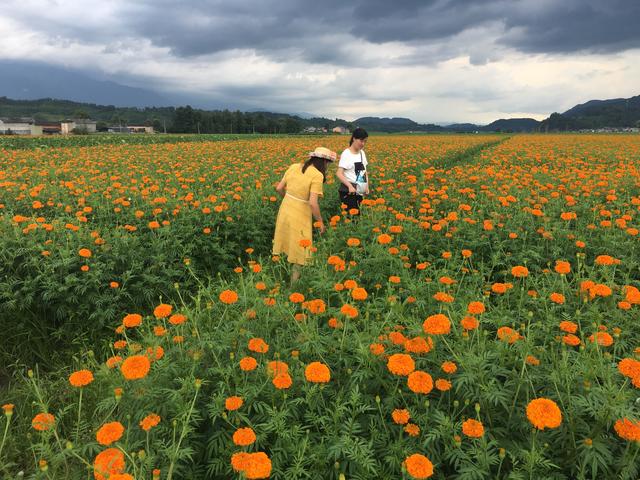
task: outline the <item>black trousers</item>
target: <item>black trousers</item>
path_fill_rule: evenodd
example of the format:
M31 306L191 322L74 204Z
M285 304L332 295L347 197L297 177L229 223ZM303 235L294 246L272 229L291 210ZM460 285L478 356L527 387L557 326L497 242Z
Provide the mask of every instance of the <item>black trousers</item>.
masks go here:
M347 212L352 209L357 209L358 211L357 215L359 215L359 207L363 199L363 196L358 194L351 194L347 191L338 190L339 196L342 203L347 205Z

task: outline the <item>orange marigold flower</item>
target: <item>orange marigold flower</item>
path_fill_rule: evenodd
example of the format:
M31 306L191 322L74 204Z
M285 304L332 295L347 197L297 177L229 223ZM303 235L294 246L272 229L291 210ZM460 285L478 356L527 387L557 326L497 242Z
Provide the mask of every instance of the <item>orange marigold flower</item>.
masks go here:
M267 455L263 452L258 452L254 453L249 453L246 462L245 468L243 471L247 479L251 480L258 479L264 479L269 478L272 466L271 461Z
M527 277L529 275L529 271L527 267L523 266L516 266L512 268L511 273L514 277L521 278Z
M512 283L494 283L491 288L492 291L497 294L503 294L512 287Z
M108 368L112 369L114 368L122 362L122 357L118 355L111 357L107 359L106 364Z
M433 380L430 374L425 372L416 370L412 372L408 375L407 382L409 389L415 393L427 394L431 392L433 388Z
M410 418L410 414L408 410L406 409L394 409L392 413L392 418L394 422L395 423L401 425L407 424Z
M86 248L81 248L78 252L79 256L83 257L84 258L90 258L92 255L92 251Z
M386 234L382 234L377 237L378 244L388 244L392 241L392 237L390 235Z
M431 350L433 346L433 342L431 338L426 339L422 337L415 337L411 339L407 339L404 343L404 347L407 352L411 353L422 354L427 353Z
M550 294L550 300L555 303L558 304L564 304L565 302L565 296L559 293L555 292L554 292Z
M361 242L360 241L358 238L348 238L346 243L347 243L348 246L353 247L359 246Z
M355 288L351 291L351 295L354 300L363 300L367 299L368 295L367 291L364 288L358 287L356 288Z
M468 249L463 249L461 252L463 258L468 258L472 256L472 251Z
M77 387L83 387L91 383L95 379L91 371L84 369L86 370L80 370L73 373L69 376L69 382L72 386Z
M525 359L525 360L527 364L532 366L536 366L540 364L540 360L534 356L532 355L528 355Z
M420 429L418 425L410 423L407 423L404 428L403 430L410 436L414 437L419 435L420 431Z
M620 438L630 441L640 442L640 421L632 421L626 418L624 418L616 421L614 425L614 429Z
M35 430L42 431L46 431L50 429L54 426L55 422L55 418L52 414L48 413L40 413L35 415L32 421L32 426Z
M149 358L144 355L135 355L129 357L122 362L120 369L125 379L130 380L142 379L142 378L146 377L150 369L151 364Z
M575 334L576 333L578 329L578 325L576 323L569 321L561 321L559 325L560 330L564 332L569 333Z
M486 309L483 303L478 301L468 303L467 311L469 314L476 315L484 313Z
M120 474L118 473L114 473L110 475L109 474L108 480L135 480L135 479L131 474L125 473Z
M288 372L280 372L274 376L272 382L274 386L278 389L288 389L292 384L292 379Z
M108 480L111 475L120 474L124 472L125 468L125 457L123 452L116 448L109 448L96 455L93 466L95 480Z
M161 417L155 413L151 413L143 418L139 423L139 425L144 431L148 431L159 424L161 420Z
M464 330L473 330L479 327L479 322L475 317L471 316L465 316L461 321L460 323Z
M238 300L238 295L235 291L227 289L220 293L219 298L220 301L225 304L233 304L237 302Z
M456 283L456 281L447 276L443 276L439 278L439 282L445 285L451 285Z
M406 376L415 370L415 363L413 359L410 355L406 354L401 354L397 353L390 356L387 361L387 367L390 372L396 375L402 376Z
M96 434L96 438L97 442L103 445L107 446L119 440L122 436L124 432L124 426L120 422L116 421L114 422L106 423L98 430Z
M348 279L343 282L343 286L347 289L351 290L356 288L357 287L357 283L356 281L351 279Z
M433 475L434 471L432 462L425 456L420 454L413 454L405 459L404 464L408 473L412 478L419 479L425 479L430 477Z
M303 294L297 292L293 292L295 293L290 294L289 299L291 302L295 304L304 302L305 298Z
M581 342L580 338L573 334L567 334L562 337L562 340L564 344L571 346L577 346L581 344Z
M389 338L393 344L398 345L404 345L408 339L400 332L396 331L394 331L389 334Z
M110 288L116 289L117 288L120 286L118 282L114 281L111 281L109 284Z
M509 327L505 326L501 327L497 330L497 336L499 340L504 341L510 344L512 344L522 338L518 332Z
M248 464L248 460L251 454L246 452L235 452L231 457L231 464L233 469L238 472L241 472L245 470Z
M564 275L568 274L571 270L571 266L569 262L560 260L556 260L554 270L558 273Z
M309 382L318 383L326 383L330 381L330 372L328 367L323 363L315 361L309 364L305 369L305 377Z
M142 315L138 314L127 314L123 319L122 324L127 328L133 328L141 325L142 321Z
M273 360L275 361L270 361L267 365L267 372L271 375L276 375L284 373L287 373L289 369L288 364L282 361L278 360Z
M342 323L336 318L335 317L331 317L328 321L328 326L331 328L336 329L342 327Z
M238 428L234 433L232 437L234 444L238 446L247 446L253 444L256 440L256 436L253 430L249 427L242 428Z
M384 346L378 343L374 343L369 345L369 349L372 354L378 356L383 354L385 350Z
M174 314L169 317L169 323L173 325L179 325L183 323L187 320L186 316L182 314Z
M616 265L621 263L621 261L620 260L608 255L600 255L596 257L595 262L598 265L608 266L609 265Z
M356 318L358 315L358 310L354 307L348 304L346 304L341 307L341 313L348 317L352 318Z
M442 392L450 390L452 387L452 383L449 381L445 379L437 379L435 382L435 386L437 390L442 391Z
M462 433L467 436L473 438L479 438L483 436L484 432L484 428L483 424L479 421L472 419L468 419L462 423Z
M632 305L636 305L640 304L640 290L634 286L626 285L624 288L625 297L625 301Z
M248 350L258 353L266 353L269 349L269 345L261 338L257 337L249 340L248 345Z
M256 359L250 356L247 356L242 358L239 362L239 363L241 370L246 371L251 371L257 368L257 363Z
M598 345L606 347L611 346L614 342L613 337L609 333L605 332L597 332L596 334L588 337L588 340L592 343L597 341Z
M4 404L3 406L2 404L2 409L5 416L10 416L13 414L13 410L15 406L14 404Z
M326 306L325 302L321 299L313 299L303 303L303 307L313 314L320 314L326 312Z
M239 409L243 404L244 403L242 398L237 396L232 396L225 399L225 408L230 411L233 411Z
M303 248L307 248L311 246L312 243L310 239L302 239L298 241L299 245L299 246Z
M451 303L454 301L454 297L444 292L437 292L437 293L433 295L433 298L438 301L445 303Z
M423 323L423 329L427 334L436 335L446 334L450 333L451 323L447 316L443 314L436 314L428 317Z
M458 367L457 366L454 362L450 361L446 361L442 363L441 368L444 372L448 374L452 374L456 372Z
M636 360L632 358L623 358L618 364L618 369L620 373L627 377L631 379L640 378L640 361Z
M161 304L154 308L154 316L159 319L168 317L171 313L173 309L174 308L170 305L166 304Z
M557 404L552 400L545 398L539 398L530 401L526 408L526 415L531 424L536 428L543 431L546 428L555 428L559 427L562 421L562 414Z

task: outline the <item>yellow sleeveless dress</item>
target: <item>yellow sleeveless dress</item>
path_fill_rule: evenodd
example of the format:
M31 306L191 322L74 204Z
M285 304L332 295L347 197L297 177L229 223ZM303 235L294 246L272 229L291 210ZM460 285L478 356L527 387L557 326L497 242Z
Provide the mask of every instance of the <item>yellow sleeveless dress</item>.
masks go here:
M274 255L286 254L289 262L294 264L305 265L311 257L310 248L299 245L302 239L312 240L312 214L308 200L311 192L323 195L323 175L311 164L302 174L302 162L289 166L284 176L286 193L281 203L277 217L272 251Z

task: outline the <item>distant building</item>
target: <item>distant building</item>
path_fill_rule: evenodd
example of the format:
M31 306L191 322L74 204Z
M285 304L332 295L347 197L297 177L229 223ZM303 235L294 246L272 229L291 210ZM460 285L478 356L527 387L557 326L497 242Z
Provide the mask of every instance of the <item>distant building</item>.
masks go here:
M144 133L153 134L155 129L151 126L128 126L130 133Z
M96 131L97 122L87 119L76 119L72 120L68 120L61 122L61 134L68 134L72 133L75 129L84 131L88 133L95 133Z
M122 133L127 134L131 133L129 127L125 126L121 126L115 125L117 126L108 126L107 128L107 132L110 133Z
M332 130L333 133L343 134L347 134L349 132L347 128L340 126L336 126L338 127L334 127Z
M48 135L61 134L61 126L60 122L36 122L36 126L41 127L43 134Z
M0 134L32 135L42 135L43 133L42 127L36 125L34 119L29 117L11 118L2 117L4 118L0 118Z

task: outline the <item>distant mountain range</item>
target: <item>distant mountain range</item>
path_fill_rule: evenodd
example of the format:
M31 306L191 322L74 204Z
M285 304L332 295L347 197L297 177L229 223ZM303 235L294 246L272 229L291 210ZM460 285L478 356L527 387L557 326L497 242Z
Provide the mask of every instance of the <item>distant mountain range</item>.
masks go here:
M113 81L94 79L81 72L35 63L0 60L0 117L19 116L31 116L41 120L58 120L68 117L81 110L94 119L107 122L142 123L146 121L169 126L175 117L176 106L191 103L215 110L193 110L201 112L222 110L213 103L195 98L186 98L175 95L169 98L152 90L125 86ZM351 122L339 119L329 119L306 113L288 114L254 110L245 115L260 115L275 122L296 122L302 127L332 128L336 126L354 127L359 126L373 132L516 132L580 130L585 129L638 127L640 120L640 95L625 99L592 100L574 107L563 113L554 113L541 122L531 118L519 118L499 119L487 125L460 123L447 125L421 124L407 118L363 117ZM243 99L238 99L239 108L246 111L250 110L241 106Z
M169 106L173 103L155 92L145 89L125 86L112 81L104 81L96 80L80 72L40 65L36 63L1 60L0 65L0 95L16 99L32 100L45 98L66 99L78 102L129 107L160 106Z

